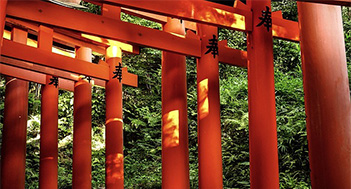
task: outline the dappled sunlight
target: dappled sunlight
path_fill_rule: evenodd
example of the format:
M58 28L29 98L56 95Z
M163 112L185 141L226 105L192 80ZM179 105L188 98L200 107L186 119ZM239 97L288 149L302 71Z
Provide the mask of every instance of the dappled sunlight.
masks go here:
M205 4L201 4L190 1L182 1L178 3L182 5L176 8L175 6L176 10L172 10L172 12L176 12L178 17L187 17L193 20L199 20L206 23L216 23L225 27L240 30L247 30L245 21L249 19L247 17L250 12L242 9L239 10L232 7L227 7L216 5L216 7L212 7Z
M117 46L111 46L107 48L106 57L106 59L110 58L115 57L121 58L122 57L122 53L121 48L120 48Z
M112 154L107 156L106 159L106 176L108 181L110 182L114 182L117 180L123 179L124 178L123 163L123 154L119 153L115 153L117 154Z
M237 14L224 10L216 8L203 7L203 9L197 9L200 10L196 13L195 17L205 22L217 22L221 23L226 26L231 28L235 28L241 30L245 30L246 28L245 20L245 16Z
M203 80L198 84L199 102L198 101L199 114L199 119L202 119L209 115L209 107L208 90L208 80L207 78Z
M91 35L87 34L81 34L82 37L98 42L103 43L107 45L113 46L117 46L123 50L123 51L130 52L132 53L133 51L133 45L132 45L118 41L110 39L107 39Z
M58 49L59 48L52 47L52 52L57 54L62 55L73 58L75 58L75 53L72 53Z
M280 38L286 39L294 41L299 41L299 32L295 26L295 28L291 26L289 27L283 27L276 25L273 24L272 28L272 32L273 36Z
M70 52L66 51L53 47L52 48L52 52L57 54L62 55L73 58L75 57L75 54ZM26 45L27 44L29 46L37 48L38 46L38 42L32 39L29 39L28 37ZM11 40L11 32L6 30L4 30L3 37L5 39Z
M164 147L174 147L179 146L179 110L174 110L165 114L162 118L163 125L162 132L162 138Z
M31 39L28 38L27 41L27 45L33 47L37 48L38 46L37 41L35 41Z
M222 15L224 15L224 18L223 19L228 17L232 17L233 22L230 26L230 27L237 28L243 30L245 30L246 29L245 24L245 17L241 15L233 13L223 10L215 8L215 11L218 11L216 12Z
M6 30L4 30L3 37L5 39L11 40L11 32Z
M185 38L185 36L183 35L172 32L169 32L169 33L178 37Z
M107 125L112 122L119 122L123 123L123 120L120 118L111 118L106 121L106 125Z

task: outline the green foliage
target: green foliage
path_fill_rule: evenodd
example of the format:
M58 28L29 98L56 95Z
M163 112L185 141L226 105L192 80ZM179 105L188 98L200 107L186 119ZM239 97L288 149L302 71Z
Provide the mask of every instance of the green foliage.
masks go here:
M224 187L233 188L250 188L249 175L249 157L248 140L249 142L248 133L248 110L247 75L246 70L241 68L227 67L229 69L224 72L229 72L234 73L227 77L223 76L220 81L221 112L222 134L222 151L223 165Z
M286 0L283 0L279 1L272 1L272 11L279 11L281 10L283 14L283 18L290 20L297 21L298 21L298 16L297 5L295 1Z

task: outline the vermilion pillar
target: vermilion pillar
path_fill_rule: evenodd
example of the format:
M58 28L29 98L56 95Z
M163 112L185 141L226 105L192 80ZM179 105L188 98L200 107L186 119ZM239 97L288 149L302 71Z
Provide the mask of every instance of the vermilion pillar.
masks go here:
M198 34L201 38L201 58L198 59L197 66L197 85L198 101L197 99L198 107L198 150L199 172L199 188L206 188L210 189L217 188L223 188L223 183L222 179L223 175L222 168L221 131L220 114L219 76L219 72L218 55L214 55L215 51L205 53L209 50L208 46L212 46L210 40L214 39L218 40L218 32L216 27L206 25L198 24Z
M57 183L58 177L58 87L53 84L49 84L53 77L48 75L46 78L46 84L42 86L41 103L41 116L40 139L40 160L39 183L39 187L44 189L47 188L57 188L58 182ZM38 48L51 52L53 39L53 30L44 26L40 26L39 34L38 39Z
M122 52L120 48L115 46L112 46L107 49L106 60L110 68L110 72L109 81L106 82L106 144L106 188L116 188L120 189L124 188L124 183L123 144L123 124L122 93L122 81L118 80L118 78L112 78L115 76L116 66L122 65L122 61L121 58Z
M74 87L74 110L73 143L73 188L80 189L91 189L91 116L91 94L91 84L83 78L79 78ZM88 48L84 47L77 48L76 58L87 61L91 62L92 51Z
M349 84L347 69L343 29L342 20L341 7L337 6L317 4L298 2L299 22L301 45L303 78L305 97L305 105L307 128L307 136L308 140L312 188L351 188L351 110Z
M4 120L2 141L1 162L1 188L5 189L20 188L25 188L25 172L26 150L27 117L28 109L28 82L15 78L7 77L6 80L5 99ZM13 27L12 36L13 41L26 44L27 38L27 32Z
M247 3L250 6L253 13L253 31L248 33L248 51L248 91L249 113L249 141L250 163L250 188L271 189L279 188L279 173L278 160L277 141L276 118L275 95L274 78L273 49L272 28L268 26L268 31L264 23L260 24L265 17L265 14L261 11L266 11L271 12L271 0L248 0Z
M189 174L188 140L187 104L187 92L186 69L186 61L185 56L168 52L162 52L162 130L162 188L168 189L171 188L180 188L185 189L190 187ZM168 18L168 22L163 27L164 31L181 35L185 35L185 29L183 24L177 19L172 19Z
M106 61L109 65L110 73L109 79L106 83L105 91L106 97L106 133L105 131L106 139L106 155L106 163L105 167L106 175L106 188L120 189L124 189L124 184L123 143L123 112L122 89L122 80L118 80L119 76L117 76L113 73L121 69L122 65L122 49L116 46L111 46L107 48L106 57ZM103 16L115 19L120 20L120 7L103 4L102 9Z

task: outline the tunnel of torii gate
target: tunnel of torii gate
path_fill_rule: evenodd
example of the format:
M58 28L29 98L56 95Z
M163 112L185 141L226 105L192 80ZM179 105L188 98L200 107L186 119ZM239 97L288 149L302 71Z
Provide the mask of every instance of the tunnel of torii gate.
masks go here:
M40 142L40 161L39 188L58 188L58 89L74 91L73 160L73 188L91 188L91 85L100 86L106 88L106 177L105 184L107 188L124 188L123 148L122 85L137 87L138 78L124 67L121 58L123 53L139 54L139 47L148 47L162 50L162 188L190 188L189 181L186 73L185 56L197 57L199 188L223 188L222 173L221 140L218 62L248 69L249 137L250 169L250 188L279 188L279 179L273 62L273 38L299 42L301 46L307 129L312 188L351 188L351 151L351 106L342 23L341 5L351 6L351 0L312 0L308 2L298 1L299 23L283 19L281 11L271 12L271 0L246 0L246 4L235 0L233 7L203 0L173 1L137 0L133 1L119 0L86 0L101 7L102 16L73 9L79 1L28 1L0 0L0 20L1 46L0 73L6 77L5 103L1 158L1 188L25 188L26 131L29 81L42 84ZM226 41L218 41L218 27L245 32L247 36L247 52L228 47ZM151 20L163 24L162 31L120 21L120 12ZM92 64L92 53L104 55L105 59Z

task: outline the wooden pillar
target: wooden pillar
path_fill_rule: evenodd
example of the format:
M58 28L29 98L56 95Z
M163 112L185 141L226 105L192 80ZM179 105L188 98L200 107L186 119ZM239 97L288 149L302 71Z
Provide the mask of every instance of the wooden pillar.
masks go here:
M351 110L349 84L348 74L347 70L341 7L337 6L298 2L298 6L300 30L302 62L303 78L305 97L305 105L307 128L307 134L309 149L309 156L311 172L311 180L313 188L351 188Z
M0 54L1 56L1 51L3 36L4 29L5 23L6 14L7 0L0 0Z
M74 89L74 112L73 141L73 188L78 189L91 189L91 116L91 104L92 106L91 97L91 84L87 81L81 77L75 84ZM77 48L76 58L86 61L91 62L92 51L88 48L84 47Z
M249 141L250 163L250 178L251 188L270 189L279 188L279 175L278 158L277 141L276 118L275 95L274 76L273 53L272 27L266 27L265 22L261 24L262 20L271 10L271 0L248 0L247 3L250 6L253 13L253 31L248 33L248 91L249 113ZM263 11L267 11L266 15Z
M40 139L40 159L39 182L39 187L44 189L49 188L53 189L58 187L58 86L55 86L55 82L51 84L53 77L48 75L46 77L46 84L42 85L41 104L41 116ZM53 30L44 26L40 26L38 40L38 48L51 52L53 40Z
M1 162L1 189L24 188L25 186L25 172L26 150L26 145L28 102L28 82L19 79L8 77L6 79L5 99L4 120L2 141ZM13 27L12 36L13 41L26 44L27 40L27 32Z
M110 73L109 79L106 83L105 91L106 97L106 133L105 131L106 139L106 155L105 153L106 161L105 167L106 175L106 188L120 189L124 189L124 184L123 143L123 112L122 89L122 81L113 73L116 72L116 65L118 70L122 67L122 51L120 47L116 46L111 46L107 48L106 57L106 61L109 65ZM102 12L104 17L107 17L115 19L120 20L120 7L112 6L107 4L103 4Z
M121 61L122 52L120 48L116 46L110 46L107 50L106 56L106 60L110 68L110 72L109 81L106 82L106 148L106 188L116 188L120 189L124 188L124 180L123 147L123 128L122 89L122 81L117 78L118 77L113 78L115 75L116 67L122 65L122 59Z
M163 51L162 54L162 128L162 188L168 189L171 188L180 188L185 189L190 187L189 174L188 136L187 107L187 92L186 69L186 56ZM163 27L164 31L175 33L181 35L185 35L185 31L184 24L181 24L180 20L168 18L167 22Z
M219 82L219 71L218 54L216 55L215 51L207 52L211 49L207 48L212 45L210 41L214 39L218 40L218 32L217 27L200 24L198 24L198 34L201 38L201 58L198 59L197 66L197 89L198 97L197 101L198 105L198 144L199 178L199 188L206 188L210 189L215 188L223 188L223 180L222 161L221 138L220 107Z

